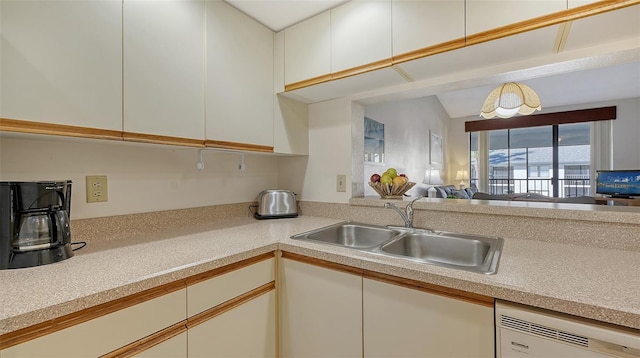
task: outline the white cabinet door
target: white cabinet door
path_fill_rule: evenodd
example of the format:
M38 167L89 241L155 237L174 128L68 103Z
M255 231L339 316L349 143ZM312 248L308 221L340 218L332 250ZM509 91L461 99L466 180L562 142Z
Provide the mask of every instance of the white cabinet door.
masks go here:
M117 1L11 1L1 0L0 5L1 42L0 61L0 117L7 118L121 131L122 118L122 3Z
M276 296L275 291L270 291L188 330L188 354L190 358L200 357L276 357Z
M364 348L364 357L493 357L494 353L494 330L493 307L485 306L365 278L363 282Z
M260 145L273 146L273 141L274 33L270 30L222 1L206 1L207 23L207 60L206 139L211 140Z
M279 285L280 295L280 356L285 357L362 357L362 276L311 265L283 258L280 267Z
M444 0L426 1L404 0L392 0L392 23L393 45L393 56L398 55L453 40L464 38L465 34L465 4L464 0Z
M284 59L285 67L285 83L289 84L298 82L320 76L329 74L331 71L331 12L327 11L297 24L284 30L285 48L285 55Z
M549 14L567 9L567 0L539 0L533 1L511 0L466 0L466 34L469 35L489 30L514 23Z
M124 132L151 134L204 140L204 55L205 13L203 0L176 0L158 1L124 0Z
M333 73L382 60L392 58L391 11L391 0L355 0L331 10L331 69Z

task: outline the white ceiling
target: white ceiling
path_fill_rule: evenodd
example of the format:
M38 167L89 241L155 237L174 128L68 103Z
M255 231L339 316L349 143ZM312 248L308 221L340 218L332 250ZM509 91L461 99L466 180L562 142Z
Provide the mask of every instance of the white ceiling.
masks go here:
M530 79L522 82L534 89L540 98L543 109L548 108L624 99L629 98L640 97L640 63L634 62L625 64L610 66L602 68L566 73L545 77ZM486 97L498 85L489 85L448 92L438 93L437 97L451 118L478 116Z
M288 27L346 2L346 0L226 0L224 1L276 32L278 32Z

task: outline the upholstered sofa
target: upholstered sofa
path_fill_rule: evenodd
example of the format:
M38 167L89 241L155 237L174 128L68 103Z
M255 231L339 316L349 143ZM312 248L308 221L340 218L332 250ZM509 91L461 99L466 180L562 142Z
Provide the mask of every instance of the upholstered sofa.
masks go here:
M571 203L590 204L596 204L595 198L590 196L586 196L566 198L556 198L534 193L500 194L492 194L480 192L478 191L476 186L472 184L471 188L459 189L455 185L435 186L436 192L436 197L441 198L473 199L482 200L524 201L537 202Z
M495 200L518 201L550 202L563 203L597 204L595 198L590 196L585 196L565 198L561 198L549 197L544 195L533 193L502 194L491 194L480 192L473 193L472 199L485 200Z
M435 186L436 192L436 197L441 198L450 198L467 199L471 199L477 191L477 187L472 184L472 187L463 189L458 189L455 185Z

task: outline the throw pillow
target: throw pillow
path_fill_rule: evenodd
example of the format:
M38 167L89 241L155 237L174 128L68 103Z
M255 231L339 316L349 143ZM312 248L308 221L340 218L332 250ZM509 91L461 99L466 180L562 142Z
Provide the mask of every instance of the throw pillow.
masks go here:
M435 188L438 192L440 198L447 198L448 195L445 190L440 187L435 187Z
M475 193L472 188L465 188L464 191L468 194L466 195L470 198L472 198Z
M471 199L465 190L459 190L453 189L452 188L451 193L455 198L460 199Z

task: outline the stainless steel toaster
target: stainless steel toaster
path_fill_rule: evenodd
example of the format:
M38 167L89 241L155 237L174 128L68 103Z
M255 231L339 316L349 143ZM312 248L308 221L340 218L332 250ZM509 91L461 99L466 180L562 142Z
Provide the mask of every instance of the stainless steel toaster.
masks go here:
M296 217L298 216L297 203L295 198L296 194L288 190L264 190L258 194L258 205L254 217L258 219L287 218Z

